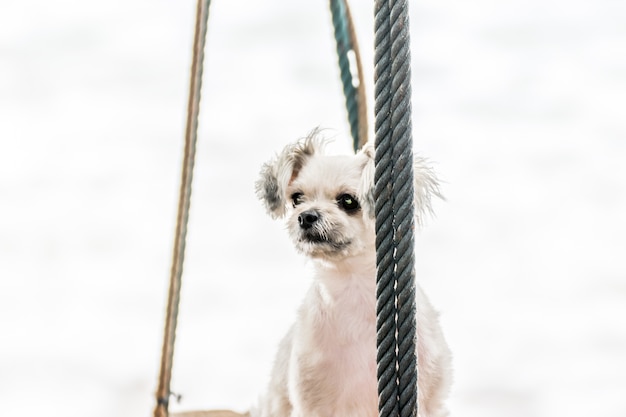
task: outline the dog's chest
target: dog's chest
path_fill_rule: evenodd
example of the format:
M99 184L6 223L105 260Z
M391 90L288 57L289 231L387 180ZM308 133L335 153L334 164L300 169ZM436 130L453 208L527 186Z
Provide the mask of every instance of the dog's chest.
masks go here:
M308 314L303 317L302 329L304 338L298 361L301 366L301 383L314 386L325 397L321 402L340 415L370 415L369 410L376 411L377 398L376 381L376 337L375 294L372 289L356 285L345 288L342 292L329 297L322 289L314 298L315 302Z
M368 311L364 311L363 305L352 305L341 309L334 318L330 319L326 326L321 326L319 336L321 359L329 381L338 381L338 391L348 398L353 397L362 397L375 393L376 369L376 334L375 315Z

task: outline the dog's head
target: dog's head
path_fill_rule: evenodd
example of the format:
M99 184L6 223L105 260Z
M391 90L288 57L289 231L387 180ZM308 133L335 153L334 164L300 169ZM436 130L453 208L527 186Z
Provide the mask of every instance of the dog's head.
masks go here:
M335 260L357 255L367 250L373 250L375 241L374 222L374 148L369 144L353 156L331 156L324 153L324 142L317 129L305 138L284 148L282 152L263 166L260 178L256 184L256 192L272 218L287 217L287 228L296 247L301 253L318 259ZM421 159L416 159L416 214L430 210L430 197L433 193L438 195L437 182L430 169L426 167Z

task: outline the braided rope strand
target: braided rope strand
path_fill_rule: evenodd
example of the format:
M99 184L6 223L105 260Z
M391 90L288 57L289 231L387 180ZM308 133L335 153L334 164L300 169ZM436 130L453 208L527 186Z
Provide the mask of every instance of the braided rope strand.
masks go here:
M375 182L378 283L377 301L379 403L380 416L416 417L417 413L416 307L415 302L414 233L414 183L411 126L411 98L408 6L406 0L379 0L375 6L375 97L376 167ZM379 350L393 345L393 355ZM395 357L395 363L390 363L390 356Z
M158 388L156 394L157 405L154 411L154 417L167 417L170 394L170 386L172 374L174 348L185 250L187 229L191 198L193 174L197 137L197 133L203 69L204 51L210 0L198 0L196 12L196 17L187 114L185 137L185 145L179 198L177 219L169 288L166 317Z
M374 192L375 202L377 262L377 369L379 400L379 415L387 417L399 417L397 376L396 335L395 274L393 242L394 238L392 199L392 173L393 167L392 154L391 127L389 116L391 105L391 93L390 14L389 6L386 0L376 0L375 5L375 155L375 187Z
M417 413L417 392L416 323L414 244L414 199L411 108L410 62L408 2L404 0L393 0L389 17L393 23L391 29L391 70L392 98L391 109L393 153L393 159L396 163L392 177L394 188L393 210L395 214L396 240L396 275L397 279L396 292L398 315L397 319L398 361L398 384L400 417L415 417Z

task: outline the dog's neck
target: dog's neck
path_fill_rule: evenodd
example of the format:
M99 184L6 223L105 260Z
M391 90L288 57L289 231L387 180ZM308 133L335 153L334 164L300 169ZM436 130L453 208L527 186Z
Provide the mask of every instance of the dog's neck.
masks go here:
M324 287L328 296L332 297L339 296L347 290L350 291L358 288L367 293L375 294L376 282L376 265L375 250L372 248L357 255L344 258L337 260L318 260L314 261L316 273L316 279L320 285Z

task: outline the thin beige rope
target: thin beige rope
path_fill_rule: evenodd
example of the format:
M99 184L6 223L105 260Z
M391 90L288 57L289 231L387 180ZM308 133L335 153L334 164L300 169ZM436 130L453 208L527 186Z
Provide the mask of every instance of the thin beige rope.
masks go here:
M174 346L184 258L186 237L192 187L193 171L195 156L200 99L201 93L204 51L210 0L198 0L197 5L189 95L185 136L185 143L179 199L176 229L170 279L165 327L160 370L156 395L157 404L154 413L154 417L168 417L169 399L171 394L170 387L172 373Z

